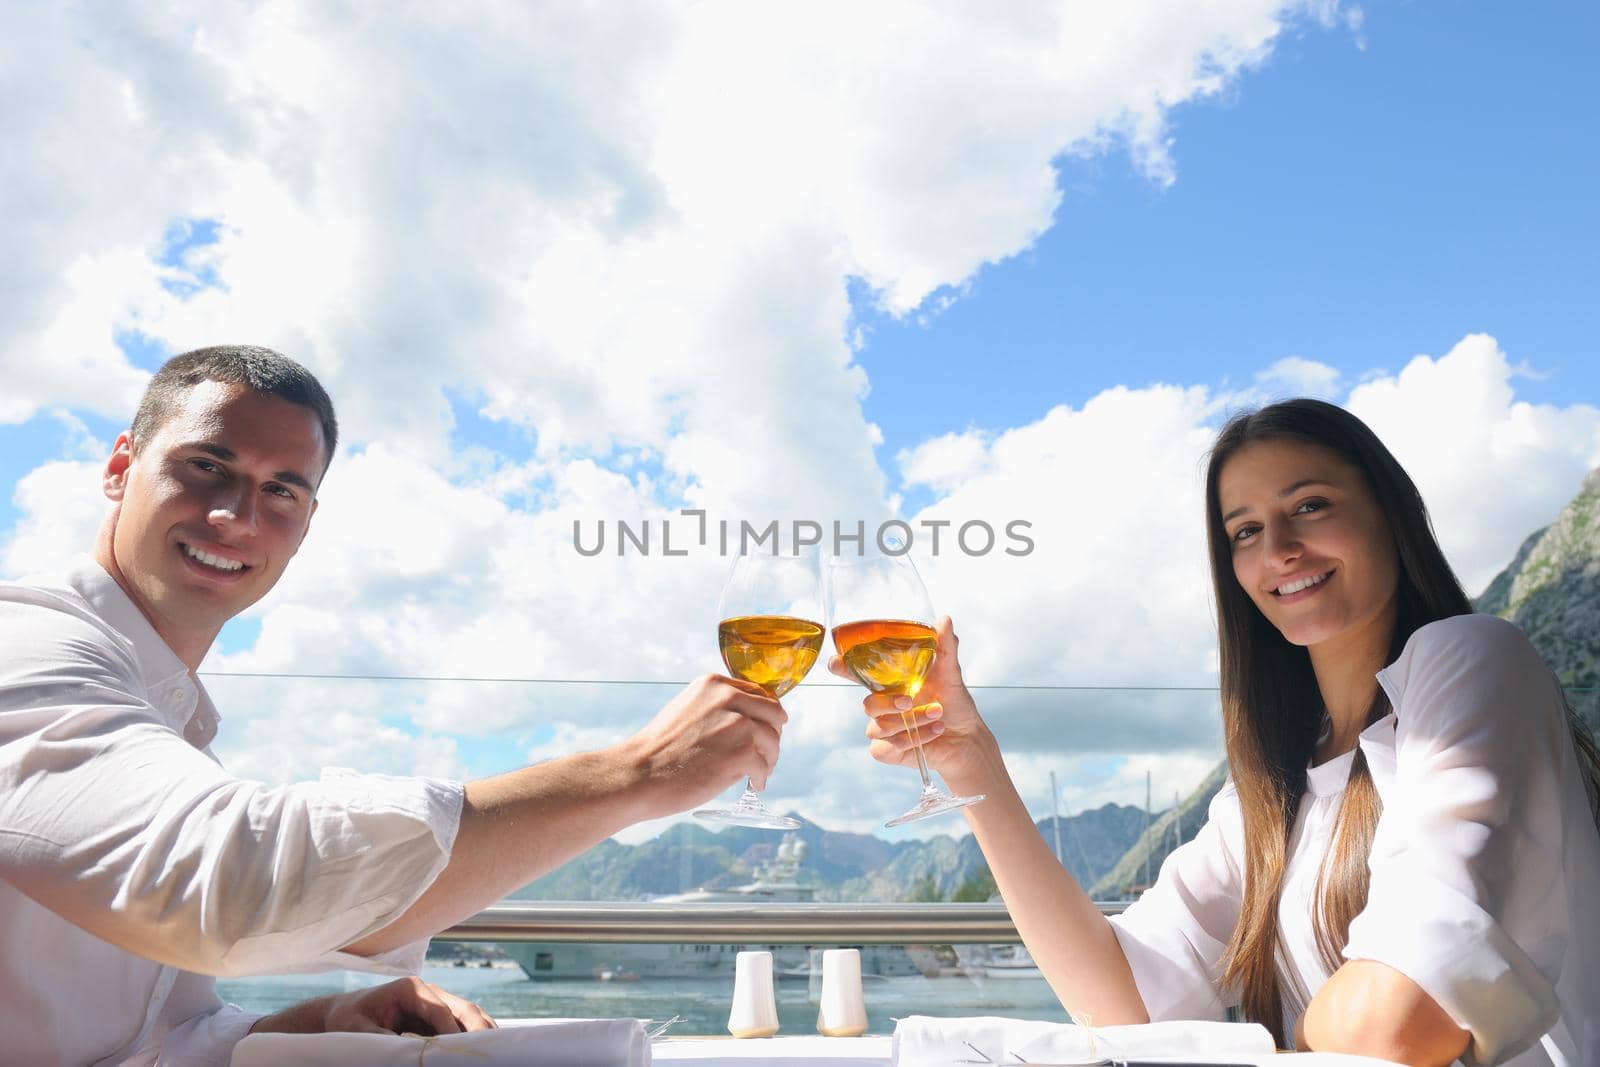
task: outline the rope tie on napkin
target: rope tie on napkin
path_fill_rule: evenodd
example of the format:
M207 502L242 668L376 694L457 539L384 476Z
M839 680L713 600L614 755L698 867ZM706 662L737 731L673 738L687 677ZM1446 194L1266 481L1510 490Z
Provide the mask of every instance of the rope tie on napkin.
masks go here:
M490 1059L490 1054L484 1050L467 1047L453 1049L443 1046L439 1035L429 1036L407 1033L399 1036L417 1039L420 1043L418 1050L418 1067L425 1067L424 1058L428 1052L437 1047L442 1049L444 1053L480 1059Z

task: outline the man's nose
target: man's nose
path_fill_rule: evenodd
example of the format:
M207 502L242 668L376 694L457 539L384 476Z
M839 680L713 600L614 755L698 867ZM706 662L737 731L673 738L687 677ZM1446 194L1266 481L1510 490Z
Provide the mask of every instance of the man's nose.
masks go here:
M208 514L208 522L214 527L225 533L251 534L255 533L256 519L254 497L247 489L221 495L214 502Z

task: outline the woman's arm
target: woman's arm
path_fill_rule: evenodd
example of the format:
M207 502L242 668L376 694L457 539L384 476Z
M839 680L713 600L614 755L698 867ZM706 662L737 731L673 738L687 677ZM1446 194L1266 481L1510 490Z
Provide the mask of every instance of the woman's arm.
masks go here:
M1296 1046L1303 1051L1335 1052L1369 1056L1418 1067L1444 1067L1464 1054L1472 1038L1417 983L1390 967L1372 960L1351 960L1340 967L1316 994L1297 1025Z
M958 794L987 793L986 801L964 810L1003 898L1027 948L1064 1008L1078 1021L1098 1026L1142 1023L1150 1021L1126 957L1108 920L1047 847L1006 771L997 746L989 736L984 760L989 772L966 780L946 780Z
M1046 846L1009 776L996 741L983 722L961 676L956 640L950 620L944 617L938 627L938 653L911 714L903 715L897 699L909 709L913 701L888 694L872 694L867 698L869 751L876 760L893 765L914 765L913 733L921 737L928 762L959 795L987 794L985 802L964 809L1022 939L1064 1007L1079 1020L1104 1025L1146 1022L1148 1017L1127 960L1109 922ZM837 675L851 677L836 657L829 666Z

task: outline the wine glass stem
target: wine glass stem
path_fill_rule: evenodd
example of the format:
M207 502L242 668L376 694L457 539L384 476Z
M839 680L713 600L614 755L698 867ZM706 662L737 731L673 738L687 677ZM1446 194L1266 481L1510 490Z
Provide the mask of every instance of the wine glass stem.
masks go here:
M919 731L914 722L911 713L902 713L903 721L911 734L914 744L914 750L922 785L925 792L932 788L930 775L922 745Z

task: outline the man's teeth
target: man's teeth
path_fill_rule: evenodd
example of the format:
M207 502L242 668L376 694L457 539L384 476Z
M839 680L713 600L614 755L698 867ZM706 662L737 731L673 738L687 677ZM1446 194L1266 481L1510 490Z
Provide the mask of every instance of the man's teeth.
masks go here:
M1281 596L1289 595L1321 583L1330 575L1328 574L1316 575L1282 585L1276 589L1276 593Z
M184 545L185 552L192 558L208 566L225 571L236 571L242 568L243 564L237 561L225 559L188 545Z

